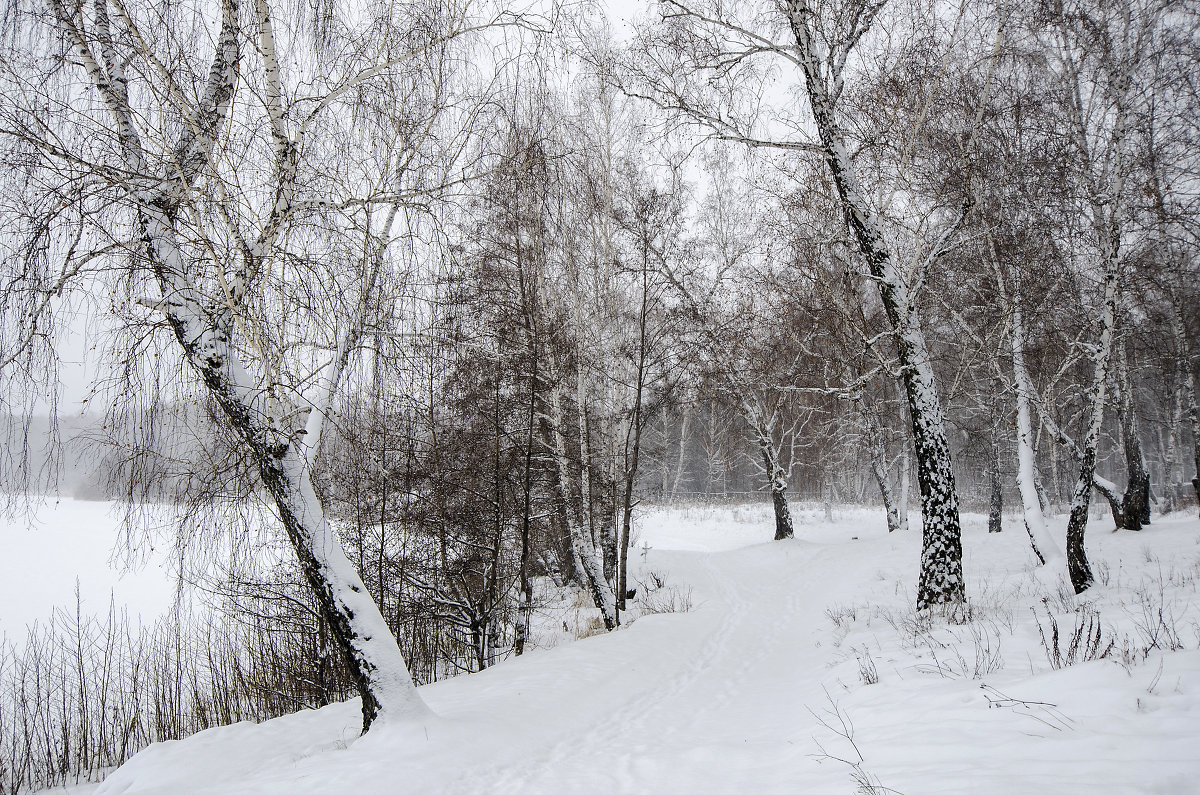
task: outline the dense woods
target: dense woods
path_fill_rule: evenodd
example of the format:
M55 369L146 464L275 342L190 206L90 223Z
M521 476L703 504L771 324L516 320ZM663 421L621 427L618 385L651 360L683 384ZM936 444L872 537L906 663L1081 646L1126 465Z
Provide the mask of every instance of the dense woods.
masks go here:
M932 3L920 1L655 2L618 36L600 7L443 2L387 4L21 0L3 11L0 102L0 355L5 443L0 472L9 500L56 487L57 459L87 449L93 493L126 500L133 539L152 504L172 507L183 569L238 626L194 669L192 697L208 711L86 752L39 728L53 766L19 768L12 709L25 696L8 672L66 639L34 634L25 650L0 648L0 793L119 762L139 745L219 723L362 696L363 726L424 711L414 684L481 669L526 648L532 617L549 588L578 587L609 631L621 625L635 586L627 576L634 510L640 501L771 499L775 517L763 540L795 535L789 500L878 503L891 530L924 534L916 605L955 619L965 607L960 510L990 512L990 530L1028 534L1031 555L1084 591L1093 583L1083 526L1097 501L1122 531L1150 530L1159 512L1196 509L1200 486L1200 286L1200 68L1197 6L1172 0ZM86 434L38 418L70 414L61 396L83 377L63 351L82 340L89 353ZM105 630L73 624L68 636L135 637L115 616ZM169 667L172 628L137 636ZM1054 538L1044 517L1069 512L1067 537ZM107 677L133 660L111 650ZM134 692L120 710L145 709Z

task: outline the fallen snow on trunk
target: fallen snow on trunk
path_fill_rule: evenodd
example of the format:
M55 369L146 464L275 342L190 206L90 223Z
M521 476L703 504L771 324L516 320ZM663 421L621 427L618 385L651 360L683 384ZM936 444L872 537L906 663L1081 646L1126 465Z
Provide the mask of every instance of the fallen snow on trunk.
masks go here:
M964 516L965 566L972 615L961 625L913 612L921 542L919 532L887 534L882 511L846 511L832 524L798 509L795 541L773 542L771 508L643 510L630 557L643 588L662 581L690 611L644 616L622 630L512 659L480 673L420 688L437 718L380 725L362 738L356 701L258 724L238 724L147 748L105 781L98 793L421 793L851 792L866 782L904 793L1187 793L1200 781L1200 521L1182 516L1159 518L1142 533L1110 533L1104 521L1093 524L1087 537L1098 585L1078 600L1066 588L1049 593L1034 574L1027 535L1010 516L1004 534L987 534L984 517Z

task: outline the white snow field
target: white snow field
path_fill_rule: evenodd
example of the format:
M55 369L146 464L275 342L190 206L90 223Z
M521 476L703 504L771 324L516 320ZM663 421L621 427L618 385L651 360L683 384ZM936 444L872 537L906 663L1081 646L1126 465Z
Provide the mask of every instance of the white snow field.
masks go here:
M774 543L768 505L741 508L647 509L639 514L639 581L665 580L656 601L690 602L690 611L643 616L622 630L527 654L485 671L420 688L437 718L381 725L359 738L359 706L353 701L256 725L238 724L146 748L95 790L108 795L143 793L691 793L1200 793L1200 522L1191 516L1158 517L1145 531L1112 533L1109 519L1093 521L1087 541L1098 585L1078 600L1063 588L1049 593L1032 572L1033 557L1019 519L1007 517L1005 533L988 535L982 517L967 516L963 542L972 616L964 624L921 620L912 610L921 533L887 534L880 511L846 510L828 524L816 511L797 511L797 540ZM1039 634L1039 624L1049 646L1058 646L1062 668L1054 669ZM1099 625L1071 651L1077 621L1082 634ZM1061 537L1062 518L1051 527Z
M83 614L106 615L111 602L118 610L126 608L131 618L150 623L168 611L175 602L177 587L169 549L152 550L148 543L130 555L118 555L115 551L122 546L119 507L109 502L48 498L31 512L20 516L0 516L0 536L4 541L4 552L0 557L0 635L15 641L24 636L27 625L48 623L55 608L75 613L77 585Z

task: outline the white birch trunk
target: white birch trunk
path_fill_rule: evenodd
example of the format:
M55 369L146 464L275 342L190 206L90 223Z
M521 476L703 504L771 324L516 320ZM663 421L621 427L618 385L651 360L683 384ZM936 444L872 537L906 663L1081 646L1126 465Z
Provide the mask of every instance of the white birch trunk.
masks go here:
M731 378L732 386L741 392L743 413L752 430L760 453L772 500L775 528L774 541L794 538L794 529L786 494L788 485L786 474L779 463L778 453L774 440L775 423L773 418L766 417L761 407L751 401L748 390Z
M823 45L810 26L816 13L806 0L785 0L784 8L796 42L794 57L804 72L809 100L823 150L843 207L846 221L878 287L884 307L894 328L911 418L923 512L923 542L917 600L919 610L939 604L960 605L965 602L959 510L942 404L917 308L887 246L880 221L865 194L848 143L836 118L835 104L840 84L839 68L846 60L826 56Z
M418 716L426 713L394 637L329 525L311 483L308 451L319 444L319 431L308 439L302 428L278 427L272 405L276 396L250 376L230 338L232 325L207 311L188 274L188 262L177 240L173 215L208 163L232 97L238 74L237 7L233 0L222 3L222 25L206 88L196 108L184 114L188 124L170 153L166 177L157 182L131 181L126 192L137 218L147 257L147 266L162 295L153 307L165 316L188 362L209 391L256 464L262 481L275 501L286 532L322 614L346 656L351 675L361 693L364 732L376 718ZM107 10L102 0L96 4L96 36L84 37L77 19L58 1L50 6L65 34L71 39L92 82L115 121L125 165L134 176L157 173L151 162L157 153L147 154L134 122L122 60L108 31ZM98 59L90 48L98 41L102 55Z
M572 477L566 437L562 430L565 420L560 386L552 391L551 408L551 425L555 444L554 455L557 472L556 483L570 542L573 560L595 605L601 612L606 628L610 630L617 626L615 593L605 576L602 553L586 523L586 502L580 511L575 510L570 488ZM586 472L580 481L582 486L586 481ZM588 495L584 491L581 500ZM586 444L581 438L581 445Z
M677 497L685 469L688 432L691 416L690 406L685 406L682 413L680 432L679 450L676 462L675 471L670 491L672 503Z
M1104 414L1108 368L1112 350L1118 275L1117 270L1118 264L1114 250L1106 268L1101 324L1101 334L1095 357L1095 374L1091 391L1092 401L1088 429L1083 442L1080 474L1074 491L1067 531L1067 562L1072 583L1077 593L1081 593L1092 585L1093 579L1084 548L1084 537L1094 477L1098 443Z
M900 514L890 482L887 461L887 454L882 432L876 419L871 410L864 407L862 411L865 424L867 445L871 461L871 470L880 492L884 507L889 533L902 529Z
M1020 280L1019 275L1013 279L1013 309L1011 343L1013 362L1013 373L1016 384L1017 418L1016 438L1018 457L1017 483L1022 502L1024 522L1034 551L1041 563L1056 569L1065 565L1065 557L1048 531L1036 486L1035 455L1031 414L1031 400L1034 393L1024 356L1025 338Z

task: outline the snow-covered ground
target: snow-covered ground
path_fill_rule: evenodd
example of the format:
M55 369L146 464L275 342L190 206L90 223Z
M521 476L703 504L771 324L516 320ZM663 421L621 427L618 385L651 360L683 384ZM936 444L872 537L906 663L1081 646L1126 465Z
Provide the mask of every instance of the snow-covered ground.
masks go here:
M379 726L360 739L357 702L342 704L261 724L240 724L149 747L108 778L99 793L709 793L752 792L1054 793L1195 793L1200 785L1200 520L1183 515L1161 518L1141 533L1110 533L1108 520L1093 522L1087 543L1099 584L1078 601L1064 589L1047 590L1033 571L1028 541L1014 518L1001 535L987 535L982 517L967 516L964 544L972 616L964 623L924 620L912 612L920 531L888 535L878 511L842 510L830 524L816 510L797 510L797 540L772 543L769 507L646 509L639 515L636 551L643 600L686 611L646 615L622 629L506 661L482 673L439 682L420 689L437 718ZM1075 627L1091 632L1073 657L1106 656L1054 668L1046 644L1068 658Z

